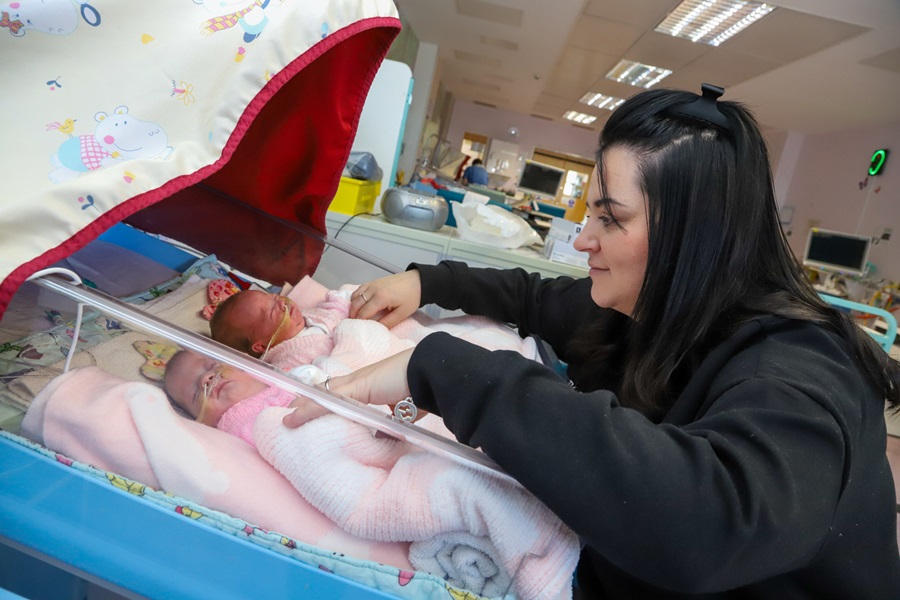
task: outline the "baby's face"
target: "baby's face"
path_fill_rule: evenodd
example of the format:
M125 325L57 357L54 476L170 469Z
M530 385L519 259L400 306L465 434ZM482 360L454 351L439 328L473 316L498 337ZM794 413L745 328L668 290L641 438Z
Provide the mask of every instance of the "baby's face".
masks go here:
M229 367L222 367L213 359L189 352L183 352L176 356L168 365L165 376L166 389L178 405L204 425L215 426L226 411L236 403L259 393L268 386L240 370Z
M247 328L248 335L256 343L262 344L263 348L257 351L261 352L270 342L272 346L291 338L305 328L305 322L301 312L293 301L283 296L256 290L249 290L241 293L239 311L242 321Z

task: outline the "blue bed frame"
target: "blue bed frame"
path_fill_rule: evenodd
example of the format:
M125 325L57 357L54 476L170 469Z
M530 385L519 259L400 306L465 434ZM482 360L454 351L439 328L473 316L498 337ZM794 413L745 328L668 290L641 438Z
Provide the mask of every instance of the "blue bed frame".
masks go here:
M4 438L0 438L0 536L37 554L70 566L73 573L83 572L121 588L152 598L276 598L294 595L311 598L346 599L393 597L204 525L101 482Z

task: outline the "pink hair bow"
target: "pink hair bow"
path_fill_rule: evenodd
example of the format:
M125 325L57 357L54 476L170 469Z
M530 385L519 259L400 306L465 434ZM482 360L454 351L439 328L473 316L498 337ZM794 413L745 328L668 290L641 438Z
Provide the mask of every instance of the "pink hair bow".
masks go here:
M208 286L208 296L210 303L203 308L201 312L202 316L210 321L219 304L229 297L241 291L239 287L233 282L227 279L217 279L211 281Z

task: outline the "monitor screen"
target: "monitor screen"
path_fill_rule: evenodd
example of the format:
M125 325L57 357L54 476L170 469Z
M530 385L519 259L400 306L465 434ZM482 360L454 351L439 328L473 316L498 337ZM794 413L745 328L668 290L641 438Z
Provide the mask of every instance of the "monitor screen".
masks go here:
M566 171L561 169L540 163L530 161L526 161L524 167L520 176L517 188L522 191L545 197L555 198Z
M863 275L866 269L871 239L869 237L811 228L803 258L803 264L809 267L846 274Z

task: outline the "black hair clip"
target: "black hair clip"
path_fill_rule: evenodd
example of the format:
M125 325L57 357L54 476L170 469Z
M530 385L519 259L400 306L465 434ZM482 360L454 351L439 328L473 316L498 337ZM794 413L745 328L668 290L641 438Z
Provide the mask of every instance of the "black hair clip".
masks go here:
M725 90L721 87L706 83L702 83L701 87L703 95L694 101L674 106L670 109L672 113L683 116L722 128L728 131L732 131L732 127L724 114L719 111L716 100L724 94Z

